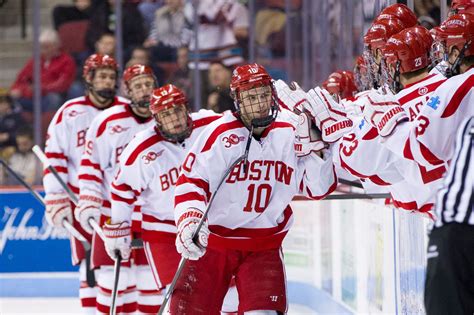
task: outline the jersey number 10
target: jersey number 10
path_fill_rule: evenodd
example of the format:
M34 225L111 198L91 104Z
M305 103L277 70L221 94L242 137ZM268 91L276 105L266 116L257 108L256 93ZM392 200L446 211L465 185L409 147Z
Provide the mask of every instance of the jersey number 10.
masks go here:
M250 212L254 209L256 213L261 213L265 210L269 203L272 190L272 187L268 184L261 184L255 188L256 184L250 184L247 189L249 193L246 205L243 209L244 212ZM254 202L255 199L255 204Z

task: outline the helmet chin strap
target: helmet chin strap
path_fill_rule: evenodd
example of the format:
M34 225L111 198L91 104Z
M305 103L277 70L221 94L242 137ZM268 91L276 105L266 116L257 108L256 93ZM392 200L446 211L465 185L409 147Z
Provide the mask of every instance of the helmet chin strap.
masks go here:
M190 116L188 115L187 123L187 127L186 130L180 133L175 134L168 132L167 132L163 129L161 124L157 121L156 122L157 128L161 135L167 140L171 142L180 143L182 142L191 135L193 128L193 123Z
M396 66L395 72L392 78L392 89L395 94L396 94L402 90L403 88L401 83L400 82L400 61L397 61Z

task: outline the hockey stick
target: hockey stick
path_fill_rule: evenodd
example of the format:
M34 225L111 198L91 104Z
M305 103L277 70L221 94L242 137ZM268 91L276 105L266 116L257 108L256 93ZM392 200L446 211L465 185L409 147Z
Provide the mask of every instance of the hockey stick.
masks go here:
M45 201L41 195L36 191L27 183L12 169L9 166L3 159L0 159L0 162L10 174L26 188L45 208L46 206ZM90 244L87 240L70 222L65 219L62 223L63 227L74 237L80 241L84 247L86 251L90 249Z
M119 251L116 251L116 258L114 266L114 284L111 299L110 313L111 315L115 315L116 313L116 301L118 290L118 286L120 275L120 270L122 259L120 254Z
M355 193L353 194L336 194L330 195L323 199L324 200L338 200L357 199L382 199L391 198L391 195L387 193L364 194L359 194Z
M78 200L76 196L63 180L60 176L56 169L50 163L48 159L45 154L37 144L31 149L39 159L43 163L44 167L48 169L53 175L68 195L72 202L76 205L78 204ZM103 233L102 229L98 223L91 217L88 222L95 231L103 241L105 241L105 237ZM143 247L143 241L140 239L133 239L132 242L132 248L139 248Z
M212 205L216 195L220 188L223 183L235 166L242 162L244 163L244 167L246 167L250 146L253 134L253 126L250 131L249 136L247 140L246 147L244 153L240 157L236 159L226 171L222 177L219 183L211 197L204 213L194 233L192 238L196 245L198 244L197 240L199 232L207 217ZM171 296L178 280L187 260L187 258L181 257L177 270L169 287L165 295L165 297L159 310L157 315L162 315Z
M339 183L353 187L360 188L364 189L363 188L363 186L360 182L347 180L345 179L339 178L338 181Z

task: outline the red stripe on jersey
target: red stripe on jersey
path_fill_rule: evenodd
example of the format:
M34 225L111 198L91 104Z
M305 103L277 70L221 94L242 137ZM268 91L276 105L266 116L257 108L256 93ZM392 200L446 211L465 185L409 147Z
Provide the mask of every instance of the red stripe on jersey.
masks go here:
M206 194L208 200L210 199L211 195L211 194L209 190L209 184L205 181L201 179L197 178L190 178L183 174L181 174L178 179L176 186L178 186L187 183L192 184L202 189Z
M116 185L115 183L112 183L112 187L117 190L121 191L126 192L132 191L135 195L135 196L139 196L141 193L138 191L133 189L127 184Z
M443 164L443 161L436 157L423 143L419 142L420 150L422 155L427 161L433 165L438 165Z
M443 115L442 113L441 118L447 118L453 115L457 110L460 104L466 95L466 94L470 92L474 85L474 75L471 75L466 79L456 91L444 110Z
M419 207L416 201L406 202L398 201L394 199L393 198L393 203L395 207L407 210L415 210L421 212L425 212L429 211L433 208L433 204L432 203L424 204L423 206Z
M63 159L67 161L68 159L66 155L62 153L58 152L46 152L45 154L47 158L54 159Z
M274 235L280 232L284 229L292 215L292 208L288 205L285 209L283 213L284 217L283 221L276 226L268 228L239 228L233 229L226 227L218 225L209 225L209 230L213 233L223 237L257 237L265 237Z
M405 105L404 104L413 100L421 96L423 96L434 91L435 90L446 80L444 79L443 79L427 85L425 86L421 86L417 89L405 95L398 100L401 105ZM423 95L419 93L420 89L426 89Z
M57 120L56 120L55 124L59 124L62 120L63 116L65 110L70 107L75 105L86 106L90 106L95 107L90 98L86 96L85 98L68 104L62 109L59 115Z
M90 297L86 298L80 298L81 304L82 307L84 308L91 307L95 307L96 305L96 298L94 297Z
M244 127L244 126L240 120L233 120L235 121L228 122L220 125L215 129L213 131L210 135L201 151L201 153L208 151L212 146L216 140L218 136L225 132L230 130L239 128Z
M333 171L334 179L335 179L333 183L325 193L321 195L313 195L308 187L306 187L306 191L308 195L308 197L314 200L320 200L324 198L335 190L337 186L337 176L335 171L335 167L333 165Z
M287 105L278 97L276 99L279 106L287 110L291 111ZM301 102L301 101L297 104L296 103L294 107L298 107L296 106L302 103Z
M79 194L80 191L79 188L68 183L69 184L67 184L69 188L70 188L73 193L78 194Z
M377 128L373 127L362 137L362 140L366 140L367 141L372 140L376 138L377 138L378 134Z
M412 155L410 144L410 139L408 138L406 142L403 150L403 154L405 158L412 160L414 160L413 153Z
M190 201L200 201L205 202L206 200L206 198L202 195L196 192L190 192L180 195L176 195L175 198L175 207L181 203L183 202Z
M67 174L68 172L67 168L62 166L54 166L54 169L59 173L63 173ZM43 175L46 175L51 173L50 169L48 168L44 170Z
M114 120L118 120L124 118L131 117L131 114L127 111L123 112L122 112L114 114L108 117L103 121L101 123L98 128L97 132L96 137L100 137L106 129L108 123L114 121Z
M432 73L434 74L430 74L424 78L412 83L410 83L404 86L404 89L408 88L414 85L418 84L431 78L437 74ZM447 79L442 79L445 80Z
M102 207L111 208L111 202L107 200L103 200L102 205Z
M79 180L88 180L97 182L101 184L102 184L102 179L101 179L94 175L86 174L82 174L78 176Z
M126 162L125 165L130 165L134 163L139 154L151 146L163 140L163 138L157 133L148 138L135 148L135 150L131 153Z
M365 178L370 180L374 183L381 186L387 186L391 185L390 183L386 182L376 175L365 175L358 172L345 163L343 159L341 158L340 157L341 167L346 170L354 176L360 178Z
M204 117L206 118L197 119L193 121L193 128L199 128L203 126L205 126L218 119L222 117L223 116L217 115L213 115L215 116Z
M173 226L175 226L175 221L173 220L161 220L152 215L147 214L143 213L143 222L156 223L160 223L169 224Z
M294 130L294 126L289 123L283 122L278 122L274 121L271 125L264 130L262 134L262 137L266 137L269 133L271 131L278 128L290 128Z
M115 201L127 203L127 204L132 205L136 200L136 198L130 198L132 199L126 198L124 198L112 192L111 195L111 199Z
M425 166L418 165L423 182L426 184L439 179L443 177L443 176L446 171L446 167L445 169L444 165L441 166L431 170L427 170Z
M92 167L97 170L101 171L100 166L100 164L94 163L88 159L84 159L82 160L81 161L81 166L85 166Z

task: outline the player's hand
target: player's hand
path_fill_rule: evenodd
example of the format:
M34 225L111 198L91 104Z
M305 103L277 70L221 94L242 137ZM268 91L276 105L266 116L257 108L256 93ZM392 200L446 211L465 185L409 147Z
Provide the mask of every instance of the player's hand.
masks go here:
M72 223L73 221L71 204L67 194L65 193L57 193L55 194L47 194L45 197L45 202L46 206L45 215L47 220L49 224L55 227L63 227L63 221L66 220Z
M409 120L408 116L402 107L393 95L389 94L381 94L375 91L368 94L364 97L364 107L363 114L366 121L368 122L378 130L379 135L383 137L388 136L392 133L398 124Z
M80 224L83 229L88 233L91 234L93 233L93 229L89 222L90 219L94 219L98 223L100 219L100 208L102 204L102 199L96 196L90 195L80 195L79 202L76 209L74 213L76 219Z
M298 114L302 112L303 103L307 101L307 97L306 93L300 88L296 82L292 82L289 87L283 80L278 80L274 82L275 89L278 99L292 111Z
M333 143L352 130L353 122L348 118L343 106L337 103L330 94L326 90L317 87L307 92L308 97L308 101L305 106L305 110L306 108L314 118L316 125L322 133L322 139L326 142Z
M131 229L129 223L125 222L122 222L118 224L113 224L107 223L103 226L103 230L105 237L105 246L107 253L114 261L117 257L117 252L123 260L127 260L130 258L131 248Z
M302 157L308 155L312 153L317 153L329 146L322 140L320 131L312 124L312 120L309 114L305 113L301 113L298 118L298 123L296 127L295 148L296 154L298 157Z
M176 246L177 250L184 258L192 260L197 260L204 255L208 244L209 231L207 219L203 224L196 238L196 242L193 241L193 236L202 217L203 217L203 213L199 210L194 208L189 208L186 212L182 214L177 223L177 233Z

